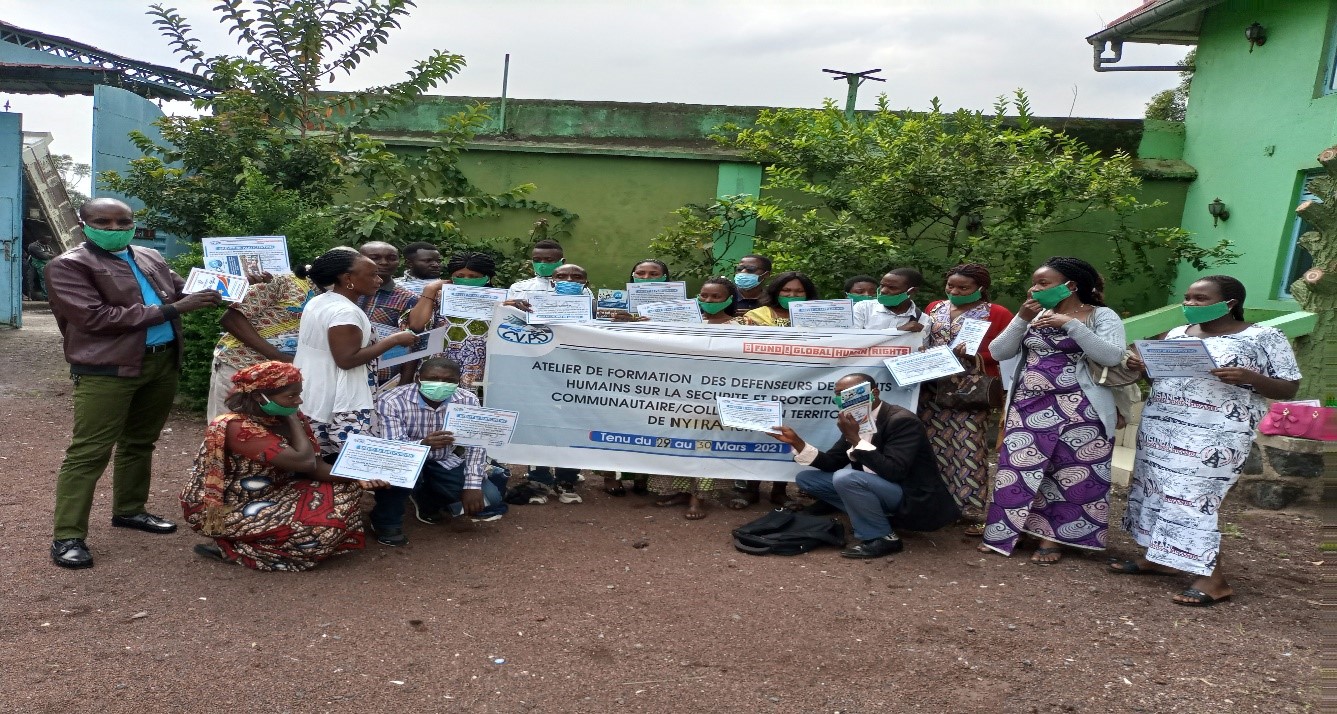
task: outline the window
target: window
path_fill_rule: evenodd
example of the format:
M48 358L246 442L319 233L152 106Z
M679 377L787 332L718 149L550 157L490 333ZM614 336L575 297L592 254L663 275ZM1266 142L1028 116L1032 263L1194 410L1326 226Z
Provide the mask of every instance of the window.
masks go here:
M1337 93L1337 17L1335 17L1329 28L1328 44L1326 54L1326 74L1322 89L1324 95Z
M1281 298L1291 300L1290 286L1312 267L1314 261L1308 250L1299 245L1298 240L1301 235L1315 229L1312 225L1297 215L1292 214L1290 222L1289 245L1282 281L1278 291ZM1297 206L1306 201L1322 201L1308 190L1308 183L1311 178L1318 176L1320 172L1308 172L1302 176L1299 201L1295 204Z

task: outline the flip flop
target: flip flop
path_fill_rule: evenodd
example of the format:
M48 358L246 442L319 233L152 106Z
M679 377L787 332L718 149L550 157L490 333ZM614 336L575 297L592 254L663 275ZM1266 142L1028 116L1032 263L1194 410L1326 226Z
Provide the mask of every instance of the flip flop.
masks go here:
M615 486L604 486L603 491L608 495L618 497L624 497L628 494L626 488L620 485Z
M1211 596L1195 588L1190 587L1181 592L1180 597L1192 598L1188 601L1172 599L1174 604L1190 607L1204 607L1209 606L1231 599L1232 595L1227 595L1217 598Z
M1062 561L1062 547L1037 547L1034 552L1030 560L1032 564L1044 566L1054 565ZM1051 561L1037 560L1036 557L1041 556L1056 555L1060 555L1059 559Z
M980 537L984 534L985 528L984 524L974 523L966 526L963 530L963 534L970 537Z
M1111 574L1120 575L1171 575L1174 573L1166 573L1161 571L1143 567L1133 560L1127 560L1111 559L1108 563L1108 570Z

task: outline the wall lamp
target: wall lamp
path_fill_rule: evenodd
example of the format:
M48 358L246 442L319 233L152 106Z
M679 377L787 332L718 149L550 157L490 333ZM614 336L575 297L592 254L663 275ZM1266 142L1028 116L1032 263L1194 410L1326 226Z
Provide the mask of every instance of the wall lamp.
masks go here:
M1213 226L1216 227L1219 221L1228 221L1230 214L1225 203L1219 197L1214 199L1208 206L1209 213L1213 218Z
M1250 47L1249 52L1251 53L1255 46L1261 46L1265 44L1267 39L1267 33L1266 28L1256 21L1245 29L1245 36L1249 43Z

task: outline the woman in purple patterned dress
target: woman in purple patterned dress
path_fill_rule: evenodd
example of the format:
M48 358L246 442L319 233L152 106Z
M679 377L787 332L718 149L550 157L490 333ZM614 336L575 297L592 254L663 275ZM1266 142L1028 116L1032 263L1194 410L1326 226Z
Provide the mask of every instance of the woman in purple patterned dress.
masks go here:
M999 360L1024 355L1005 410L1004 437L980 551L1010 555L1023 532L1040 540L1031 562L1048 565L1060 561L1064 546L1093 550L1105 549L1108 520L1110 475L1116 412L1112 391L1093 382L1086 360L1109 366L1120 364L1126 347L1122 319L1102 301L1103 282L1095 268L1079 258L1054 257L1034 272L1030 296L1012 321L990 345L991 354Z

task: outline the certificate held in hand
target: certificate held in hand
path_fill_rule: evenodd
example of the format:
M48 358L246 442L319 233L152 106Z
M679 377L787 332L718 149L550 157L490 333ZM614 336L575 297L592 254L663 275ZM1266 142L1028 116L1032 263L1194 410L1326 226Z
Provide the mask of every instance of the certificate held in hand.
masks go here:
M963 372L964 368L948 346L942 346L911 354L883 360L899 387L906 387L939 378Z

